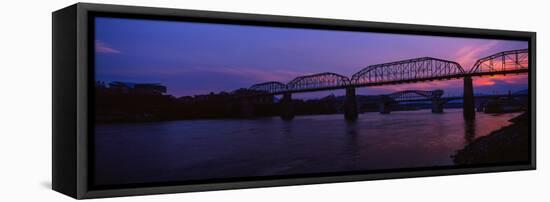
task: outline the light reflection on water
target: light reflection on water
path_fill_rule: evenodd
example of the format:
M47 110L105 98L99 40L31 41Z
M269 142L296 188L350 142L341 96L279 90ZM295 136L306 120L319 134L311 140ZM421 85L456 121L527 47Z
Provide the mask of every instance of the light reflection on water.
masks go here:
M361 114L356 122L345 121L342 114L332 115L298 116L293 121L283 121L276 117L251 120L193 120L132 124L117 124L97 125L95 138L96 154L96 180L98 184L151 182L233 177L292 174L417 167L444 165L453 165L450 156L470 142L511 123L507 121L520 113L492 115L477 112L475 122L464 122L461 110L446 109L444 114L433 114L427 110L402 112L393 112L388 115L373 113Z

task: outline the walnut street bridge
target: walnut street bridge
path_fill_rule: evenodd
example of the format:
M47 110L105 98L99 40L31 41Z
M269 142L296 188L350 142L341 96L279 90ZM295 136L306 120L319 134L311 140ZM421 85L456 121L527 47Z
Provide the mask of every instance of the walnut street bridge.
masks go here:
M463 114L465 119L470 120L475 118L473 78L476 77L513 74L521 74L529 72L529 60L528 49L520 49L501 52L479 59L469 71L465 71L457 62L430 57L425 57L367 66L355 74L350 78L335 73L327 72L297 77L286 84L278 81L270 81L253 85L248 89L252 93L247 96L282 95L281 106L281 118L288 120L292 119L294 115L291 102L292 94L297 93L345 89L346 91L346 97L344 107L344 114L346 119L351 120L357 119L358 115L358 110L356 96L356 88L375 86L394 85L422 82L427 82L440 80L463 79L464 83L463 88ZM434 112L443 111L435 108Z

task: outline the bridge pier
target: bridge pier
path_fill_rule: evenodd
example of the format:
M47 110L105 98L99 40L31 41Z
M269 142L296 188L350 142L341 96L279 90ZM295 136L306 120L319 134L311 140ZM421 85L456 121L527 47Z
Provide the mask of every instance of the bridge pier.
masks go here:
M349 87L347 88L346 89L346 96L344 106L344 111L345 119L348 120L356 120L358 117L357 101L356 96L356 92L354 87Z
M386 96L382 96L379 105L379 112L382 114L389 114L391 111L391 98L390 98Z
M465 76L464 79L464 84L463 105L463 116L465 120L474 120L475 118L475 106L474 95L473 82L471 77L469 76Z
M294 117L291 93L284 93L282 97L281 104L281 109L280 113L281 119L286 120L292 120Z
M443 113L443 108L444 102L440 99L433 99L432 102L432 113Z
M486 102L488 101L478 101L478 103L476 107L476 111L479 112L483 112L486 106Z

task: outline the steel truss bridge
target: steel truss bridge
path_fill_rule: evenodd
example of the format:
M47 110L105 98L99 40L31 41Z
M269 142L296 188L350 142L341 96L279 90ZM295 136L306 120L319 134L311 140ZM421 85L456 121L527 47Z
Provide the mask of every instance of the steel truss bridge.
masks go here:
M421 101L428 100L439 99L443 96L444 92L443 90L426 91L420 90L407 90L403 91L400 91L385 95L382 95L382 97L386 98L392 101L396 101L400 102L407 101L414 101L418 100Z
M424 57L386 63L370 65L362 69L350 77L330 72L327 72L301 76L295 78L286 84L279 81L271 81L255 84L247 89L254 93L251 95L283 95L283 102L287 102L291 101L291 94L295 93L321 91L342 89L346 89L346 95L349 101L347 105L351 107L346 112L346 118L353 119L357 117L355 96L355 88L375 86L405 84L409 83L456 79L464 79L464 114L468 119L472 119L474 115L473 104L473 90L472 77L528 73L529 71L529 53L528 49L521 49L501 52L479 59L468 72L459 63L452 61L430 57ZM293 116L288 115L285 119L291 119Z
M445 102L456 100L460 100L464 98L461 96L443 96L444 91L442 90L425 91L421 90L403 90L405 91L392 92L394 93L383 95L379 95L381 101L385 101L398 103L405 102L426 102L436 100L441 100ZM478 94L474 96L477 99L500 98L501 97L524 97L529 96L524 94L519 95L503 94Z
M380 95L378 101L379 109L379 113L386 114L390 113L392 107L391 106L398 103L407 102L431 102L432 106L432 113L443 113L443 105L450 101L457 100L461 100L464 98L459 96L447 97L443 97L444 91L442 90L425 91L421 90L406 90L402 91L394 92L393 93L384 95ZM509 98L525 97L529 95L523 94L518 95L514 95L510 94L501 94L479 95L475 95L473 99L480 100L484 100L507 97ZM476 107L481 108L481 105ZM479 104L483 104L478 102L477 102Z
M528 49L522 49L502 52L479 59L471 69L470 71L466 71L456 62L429 57L425 57L367 66L349 78L339 74L328 72L302 76L297 77L286 84L278 81L271 81L252 85L249 89L259 93L278 94L302 92L308 92L341 89L349 87L359 87L376 86L441 80L458 79L469 76L473 77L478 76L487 76L501 74L512 74L527 73L529 65Z

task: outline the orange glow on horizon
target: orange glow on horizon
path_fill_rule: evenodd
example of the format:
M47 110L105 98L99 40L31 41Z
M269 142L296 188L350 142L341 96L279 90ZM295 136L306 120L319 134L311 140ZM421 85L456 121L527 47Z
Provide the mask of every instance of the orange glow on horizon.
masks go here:
M474 80L474 86L491 86L496 84L497 83L493 80L489 78L481 78L483 79L478 79Z
M473 83L474 81L474 86L490 86L494 85L498 82L509 84L516 84L524 82L528 81L527 80L527 75L493 75L495 76L482 77L474 78Z

